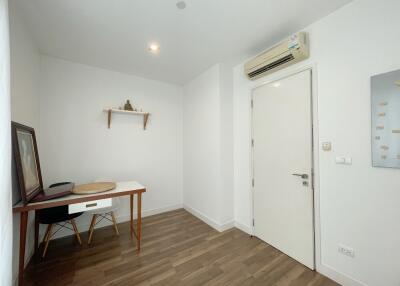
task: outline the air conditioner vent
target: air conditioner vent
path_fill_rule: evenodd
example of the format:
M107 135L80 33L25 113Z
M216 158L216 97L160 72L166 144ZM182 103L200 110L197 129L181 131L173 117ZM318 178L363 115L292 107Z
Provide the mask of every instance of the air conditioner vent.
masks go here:
M292 61L290 60L294 60L294 56L291 54L288 55L273 62L269 64L264 66L259 69L249 73L248 75L250 79L251 78L256 77L256 76L266 72L274 68L283 64Z

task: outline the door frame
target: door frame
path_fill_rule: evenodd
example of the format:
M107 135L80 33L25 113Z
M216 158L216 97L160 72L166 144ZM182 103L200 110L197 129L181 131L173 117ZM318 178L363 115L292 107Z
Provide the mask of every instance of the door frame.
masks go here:
M250 106L250 141L250 178L251 202L251 215L252 219L251 230L253 236L255 234L254 221L254 189L253 185L254 171L254 150L252 144L253 134L254 136L253 111L252 104L253 100L254 90L262 86L278 81L296 74L302 72L309 70L311 74L311 94L312 142L312 160L313 178L312 182L313 188L313 221L314 243L314 264L317 271L321 270L321 234L320 211L320 186L319 163L319 144L318 105L317 76L317 63L309 64L311 63L300 66L296 66L293 68L288 68L274 74L268 76L258 81L251 87Z

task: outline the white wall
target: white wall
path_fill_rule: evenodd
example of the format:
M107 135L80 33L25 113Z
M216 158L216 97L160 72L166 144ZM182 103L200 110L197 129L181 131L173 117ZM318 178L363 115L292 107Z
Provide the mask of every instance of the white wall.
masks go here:
M205 216L218 226L221 223L219 209L220 169L220 127L219 123L220 109L220 70L219 65L215 65L184 86L183 125L183 183L183 201L185 206Z
M231 168L232 152L229 125L231 121L231 95L229 96L229 90L224 90L227 80L221 74L222 68L221 64L216 64L184 86L183 148L184 168L184 191L183 201L186 209L198 216L217 229L222 230L232 224L233 214L233 193L231 187L232 175ZM222 105L226 102L227 106Z
M400 259L400 215L399 200L400 170L375 168L371 167L370 122L370 76L400 68L400 59L398 49L400 42L399 18L400 2L396 0L377 1L373 0L357 0L305 29L310 34L311 50L311 58L307 62L298 64L293 69L303 65L316 64L318 97L319 141L330 141L334 144L332 152L320 152L320 178L321 257L322 263L319 270L336 278L348 285L400 285L400 272L397 264ZM234 163L235 221L249 228L251 220L250 171L250 98L251 88L268 77L251 84L243 75L243 65L238 65L234 71ZM337 249L339 242L355 249L355 258L349 258L338 253ZM341 155L353 157L353 166L335 165L335 157Z
M9 9L10 15L10 36L11 58L11 116L12 120L35 128L37 136L40 133L39 128L39 73L40 58L38 49L33 41L29 32L16 6L15 1L10 1ZM13 279L15 280L17 275L19 258L18 256L19 250L19 224L20 218L19 214L13 214L13 234L14 238L13 251ZM27 249L25 259L28 262L33 251L34 243L34 219L33 212L30 212L28 220ZM15 168L12 169L13 175L13 193L18 195L19 189L15 174Z
M232 66L229 64L225 63L220 65L220 141L221 187L221 195L220 200L221 208L221 222L226 225L234 221L234 216L233 175L233 81Z
M2 198L0 201L0 251L1 255L0 264L0 285L9 286L12 282L12 264L10 263L12 259L12 222L11 199L11 150L10 127L10 66L9 43L9 25L7 0L0 0L0 159L0 197Z
M182 201L182 87L145 79L133 76L74 63L43 56L41 60L40 85L40 125L39 150L43 178L45 186L59 181L72 181L78 184L100 179L112 179L117 181L136 180L148 188L143 197L143 211L145 215L181 207ZM146 131L143 130L143 116L113 115L111 129L107 129L107 117L102 108L122 106L128 98L135 106L151 113ZM121 221L129 219L129 200L125 198L123 207L118 210L116 218ZM90 221L89 216L83 215L76 220L80 231L86 231Z
M39 51L33 40L31 35L24 22L16 5L15 1L10 1L10 30L11 52L11 108L12 120L31 126L38 132L39 124L39 74L40 58Z

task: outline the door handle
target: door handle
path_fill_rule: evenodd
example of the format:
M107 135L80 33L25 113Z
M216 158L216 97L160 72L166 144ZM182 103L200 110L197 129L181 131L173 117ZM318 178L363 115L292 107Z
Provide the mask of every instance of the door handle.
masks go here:
M297 173L291 175L296 176L303 178L301 179L308 179L308 174L295 174Z

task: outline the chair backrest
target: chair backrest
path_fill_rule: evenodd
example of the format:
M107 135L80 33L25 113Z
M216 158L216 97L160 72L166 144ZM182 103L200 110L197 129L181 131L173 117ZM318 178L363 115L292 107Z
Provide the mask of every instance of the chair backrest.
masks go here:
M38 213L39 219L39 223L44 224L48 224L60 222L74 218L79 216L83 214L81 213L83 212L70 215L68 211L68 205L64 205L66 206L61 206L44 209L39 210ZM69 184L72 182L58 182L60 183L55 183L50 185L49 188L55 187L63 185Z

